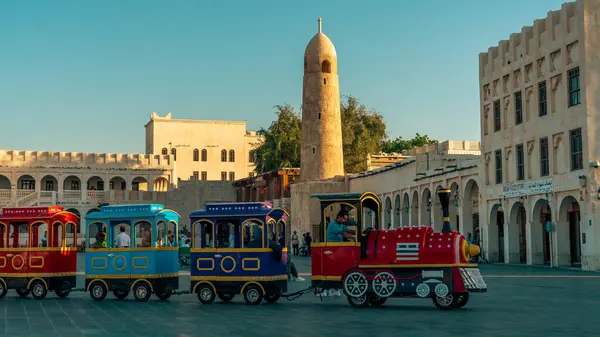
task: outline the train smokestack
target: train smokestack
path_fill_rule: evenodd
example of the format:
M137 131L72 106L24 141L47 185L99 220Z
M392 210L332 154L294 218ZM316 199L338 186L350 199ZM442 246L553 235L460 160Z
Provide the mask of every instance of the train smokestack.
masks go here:
M440 201L442 209L443 221L442 233L449 233L452 231L450 222L449 211L449 204L451 191L452 190L443 188L438 191L438 194Z

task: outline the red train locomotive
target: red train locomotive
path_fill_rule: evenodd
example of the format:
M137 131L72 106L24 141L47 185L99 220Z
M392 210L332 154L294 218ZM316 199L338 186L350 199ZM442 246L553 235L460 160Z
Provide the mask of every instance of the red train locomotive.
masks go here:
M36 299L44 299L48 291L55 291L59 297L66 297L76 284L77 251L76 242L79 217L72 213L64 211L59 205L50 207L12 208L4 208L0 217L0 299L7 295L7 289L15 289L20 296L24 297L30 294Z
M468 301L470 292L484 292L488 289L475 263L470 265L469 260L480 253L479 247L468 243L464 236L450 230L448 207L450 190L440 190L439 195L444 215L444 229L441 233L434 231L432 227L405 227L388 230L378 230L381 202L374 193L359 193L317 195L311 196L319 199L321 203L322 223L329 226L321 225L320 242L312 245L312 286L323 289L343 289L351 305L357 307L366 307L370 305L382 305L389 297L406 296L430 297L439 309L444 310L463 307ZM344 234L344 241L336 237L339 228L345 228L340 232L355 227L355 236ZM348 219L345 225L339 225L345 221L344 214ZM334 226L334 230L326 230L330 226Z

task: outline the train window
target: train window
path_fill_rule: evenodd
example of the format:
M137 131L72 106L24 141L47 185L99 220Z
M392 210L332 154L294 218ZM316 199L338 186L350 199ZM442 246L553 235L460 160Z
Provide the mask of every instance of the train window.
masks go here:
M152 227L150 222L143 220L134 223L134 242L132 243L132 247L140 248L144 248L151 247Z
M277 239L279 240L275 241L282 245L282 247L286 247L286 245L287 239L286 241L285 222L281 220L277 222L277 232L278 234Z
M192 227L193 233L193 239L192 248L213 248L213 240L214 232L212 223L206 220L201 220L194 223Z
M117 247L116 239L119 234L124 231L128 235L130 239L130 246L135 245L134 240L134 235L132 238L131 229L128 221L122 221L116 220L118 221L111 221L110 226L111 224L110 238L107 243L112 247L119 248L128 248L126 247Z
M88 225L87 236L87 248L107 248L107 225L103 223L98 222L94 222Z
M65 225L65 247L77 247L77 237L76 226L74 223L70 222Z
M5 224L4 223L0 223L0 238L1 236L0 244L0 248L4 248L6 247L7 235L7 228Z
M48 227L46 223L42 222L36 222L31 225L30 230L31 238L29 239L31 242L31 247L48 247L49 243L48 242Z
M356 242L356 231L358 230L357 221L357 208L347 203L336 203L327 207L324 211L324 219L323 220L326 225L325 228L325 242ZM347 234L340 234L343 229Z
M216 248L241 248L240 237L240 231L239 220L225 220L217 223L217 233Z
M156 237L157 243L157 247L169 247L169 239L167 233L167 226L165 222L160 220L157 224L157 232Z
M276 241L276 225L274 221L275 220L272 220L268 222L267 227L267 239L273 240Z
M8 247L17 248L23 248L27 247L28 243L28 237L29 231L27 223L9 223L9 236Z
M50 233L51 239L49 245L51 247L60 247L62 246L64 237L65 237L64 232L64 225L60 222L54 222L52 225Z
M264 248L263 224L262 222L254 219L248 219L243 224L243 248Z
M178 231L177 225L174 221L170 221L168 224L168 231L167 231L169 238L168 236L169 243L173 244L172 248L173 247L179 247L180 245L180 239Z

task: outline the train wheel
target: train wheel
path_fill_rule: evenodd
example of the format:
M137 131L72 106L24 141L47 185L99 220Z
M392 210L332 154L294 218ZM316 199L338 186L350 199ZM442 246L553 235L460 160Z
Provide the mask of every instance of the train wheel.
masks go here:
M252 305L256 305L260 304L263 298L263 294L261 288L260 288L256 285L252 284L254 285L248 285L244 290L243 296L247 304Z
M33 282L31 289L33 291L31 291L33 298L37 300L41 300L45 298L47 294L48 291L45 285L42 281L38 280L37 280Z
M451 310L456 306L456 302L457 298L454 294L450 293L446 294L448 295L442 297L435 295L432 296L434 304L438 309L443 310Z
M17 289L16 291L19 296L23 298L28 296L29 295L31 291L27 289Z
M277 302L280 298L281 297L281 293L280 292L276 292L276 293L266 295L265 297L265 301L268 303L273 303Z
M4 298L5 297L7 293L7 289L4 285L4 284L0 279L0 299Z
M108 291L106 287L102 282L96 281L97 282L93 283L91 288L90 289L90 295L93 300L99 302L103 301L107 295Z
M201 284L198 288L197 292L199 301L204 304L211 304L215 299L216 295L211 285L207 284Z
M455 308L460 308L464 307L467 303L469 299L469 293L458 293L460 294L456 294L456 301Z
M114 296L121 300L122 300L128 297L129 293L129 291L127 290L116 290L114 291L113 292Z
M383 297L373 296L370 302L371 306L377 307L382 305L386 302L388 298L387 297Z
M168 290L163 290L159 292L156 293L156 296L161 300L167 300L171 297L172 293L172 291L167 289Z
M70 290L68 289L58 289L60 290L56 290L55 292L58 297L63 298L67 297L70 293Z
M152 294L149 285L145 282L141 281L143 282L138 282L135 286L133 290L134 296L135 299L140 302L144 302L148 300Z
M218 292L217 294L220 300L221 300L224 302L229 302L234 298L235 294L233 293Z
M351 296L347 296L348 303L353 307L358 308L365 308L369 306L371 299L371 294L364 294L361 296L355 297Z

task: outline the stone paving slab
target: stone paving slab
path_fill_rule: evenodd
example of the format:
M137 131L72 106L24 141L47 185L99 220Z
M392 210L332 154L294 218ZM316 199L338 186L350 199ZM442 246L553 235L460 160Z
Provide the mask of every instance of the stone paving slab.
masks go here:
M481 270L489 287L489 293L473 294L466 308L445 312L439 311L429 299L391 299L381 308L354 309L349 306L344 297L324 298L322 302L318 297L308 294L292 302L283 299L272 305L246 306L240 295L227 305L217 301L210 305L202 305L193 294L176 296L165 302L153 298L147 303L136 303L131 296L125 300L117 300L110 294L103 303L92 302L88 293L73 293L66 299L59 299L52 293L42 302L30 298L20 299L13 290L0 303L0 336L233 336L374 336L524 336L598 336L600 329L598 314L600 275L574 271L514 266L482 265ZM310 272L309 259L295 261L301 273ZM307 282L290 283L292 289L300 289L310 284L307 276ZM180 280L183 289L189 284L189 276L181 275Z

